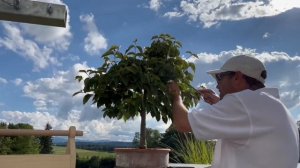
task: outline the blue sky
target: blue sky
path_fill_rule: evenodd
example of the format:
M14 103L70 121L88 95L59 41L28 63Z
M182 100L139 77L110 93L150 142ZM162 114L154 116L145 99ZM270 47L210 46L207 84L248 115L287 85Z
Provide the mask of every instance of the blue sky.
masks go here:
M149 45L151 36L167 32L183 43L181 54L184 58L185 51L191 51L198 54L199 59L188 59L196 64L196 73L193 83L195 87L204 83L210 88L215 89L216 82L207 75L206 71L220 67L225 60L235 55L242 54L250 54L263 61L266 65L268 72L267 86L279 88L281 97L295 119L300 121L300 0L258 0L254 1L232 0L221 1L217 0L126 0L95 0L83 1L39 0L45 2L65 4L68 10L68 22L66 28L62 28L29 24L4 21L0 21L0 68L0 121L15 123L23 122L31 124L37 129L43 129L48 121L56 129L66 129L73 124L85 133L83 139L92 140L120 140L131 141L134 135L139 129L139 118L125 122L102 117L102 112L93 105L82 106L82 96L72 97L72 94L82 88L82 84L76 82L74 78L80 69L98 67L102 64L101 54L112 45L120 45L121 49L125 49L137 38L140 45ZM163 133L170 123L164 124L148 117L148 127L158 129ZM205 104L201 103L199 107Z

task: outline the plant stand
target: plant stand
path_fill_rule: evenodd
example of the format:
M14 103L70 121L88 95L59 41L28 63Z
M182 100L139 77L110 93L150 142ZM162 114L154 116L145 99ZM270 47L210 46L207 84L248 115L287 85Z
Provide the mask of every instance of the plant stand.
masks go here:
M116 168L166 168L168 167L169 159L169 155L170 149L156 148L143 149L133 148L117 148L115 149L116 157Z

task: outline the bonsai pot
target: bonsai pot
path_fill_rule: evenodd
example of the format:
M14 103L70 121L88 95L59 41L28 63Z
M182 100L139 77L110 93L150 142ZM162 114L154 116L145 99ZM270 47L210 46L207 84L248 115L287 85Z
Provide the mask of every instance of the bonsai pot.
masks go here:
M146 149L130 148L115 148L116 158L116 168L166 168L168 167L169 159L169 155L170 149L160 148L150 148Z

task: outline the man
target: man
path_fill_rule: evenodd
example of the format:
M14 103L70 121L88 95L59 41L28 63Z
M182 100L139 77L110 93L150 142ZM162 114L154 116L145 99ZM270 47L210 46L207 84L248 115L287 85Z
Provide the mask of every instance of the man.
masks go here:
M278 90L274 88L266 88L264 85L267 75L265 67L262 62L252 56L241 55L230 58L219 70L208 71L208 73L217 80L217 88L220 93L219 98L212 90L206 89L198 90L205 102L212 105L208 108L188 113L187 108L183 105L178 85L174 82L170 82L169 87L169 92L172 97L173 119L174 125L177 130L183 132L192 132L197 139L218 139L215 150L214 160L212 166L214 168L296 168L298 160L298 129L287 109L280 100Z

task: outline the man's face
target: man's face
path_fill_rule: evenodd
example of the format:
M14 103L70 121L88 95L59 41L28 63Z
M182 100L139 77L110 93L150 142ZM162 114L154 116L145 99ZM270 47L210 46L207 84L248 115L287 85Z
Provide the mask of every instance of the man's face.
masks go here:
M217 84L216 88L219 90L220 94L220 99L221 99L227 94L236 92L235 85L235 76L236 72L232 72L230 70L229 72L225 72L217 74L216 75Z

